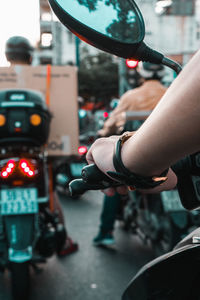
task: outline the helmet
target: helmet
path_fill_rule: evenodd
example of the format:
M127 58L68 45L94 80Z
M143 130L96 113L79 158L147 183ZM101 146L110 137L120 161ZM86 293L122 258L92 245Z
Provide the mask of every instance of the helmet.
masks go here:
M146 79L146 80L151 79L156 79L160 80L165 74L165 69L163 65L159 64L155 64L147 62L140 62L139 65L138 71L141 76L142 77Z
M8 60L8 61L13 60L11 61L19 60L25 62L27 61L28 62L32 56L33 47L31 45L29 41L29 40L24 37L20 36L15 36L11 37L7 40L5 48L5 53Z

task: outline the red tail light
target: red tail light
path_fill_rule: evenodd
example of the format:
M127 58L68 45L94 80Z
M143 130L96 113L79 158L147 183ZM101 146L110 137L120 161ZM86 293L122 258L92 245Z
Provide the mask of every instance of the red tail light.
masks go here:
M81 155L83 155L87 153L87 147L85 146L80 146L78 149L78 153Z
M15 174L16 176L19 172L26 177L32 177L39 173L35 165L35 163L31 163L33 162L27 159L23 159L17 160L11 159L6 162L4 166L1 167L0 176L1 178L5 179L12 175L13 174L16 178Z
M139 61L131 59L126 59L126 64L128 68L136 68L138 65Z
M31 177L35 175L34 169L33 167L28 160L22 159L21 161L20 159L19 166L22 172L25 175L29 177Z
M104 118L108 118L109 116L108 112L104 112L103 115Z
M9 160L6 165L2 170L1 173L1 177L6 178L11 174L13 173L15 166L15 161L13 160Z
M4 170L1 174L1 175L3 178L7 178L9 175L9 173L5 171Z

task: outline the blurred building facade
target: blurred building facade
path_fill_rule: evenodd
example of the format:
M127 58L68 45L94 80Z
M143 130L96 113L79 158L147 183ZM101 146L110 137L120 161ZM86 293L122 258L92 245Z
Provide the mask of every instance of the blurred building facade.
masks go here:
M38 0L40 4L40 39L38 42L34 55L34 65L42 64L63 65L69 64L74 65L77 63L77 48L87 45L85 43L81 43L64 25L62 25L55 15L51 10L47 0ZM96 53L96 49L90 46L87 46L89 53Z
M146 33L145 40L147 44L168 56L178 61L184 65L199 48L200 37L198 33L199 5L200 0L137 0L137 3L143 14L146 27Z

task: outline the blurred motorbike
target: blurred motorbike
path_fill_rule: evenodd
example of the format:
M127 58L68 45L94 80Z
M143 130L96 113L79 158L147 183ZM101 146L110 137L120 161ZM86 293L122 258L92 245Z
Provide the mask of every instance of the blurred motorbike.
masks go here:
M83 167L87 165L86 156L87 152L92 144L96 138L96 132L92 131L87 131L87 132L80 134L79 137L80 146L78 148L78 155L71 156L66 159L61 159L56 162L55 161L54 167L55 187L57 192L66 196L70 196L69 188L69 184L72 180L80 178Z
M133 192L130 191L123 207L122 204L122 211L120 221L123 225L123 228L139 236L145 244L150 243L156 256L161 255L172 250L177 243L189 233L200 225L200 215L198 211L188 211L182 206L179 195L178 190L176 189L169 191L165 191L159 194L143 194L137 191Z
M2 272L6 269L11 271L12 294L14 300L29 299L30 287L30 278L29 274L31 266L34 270L38 270L37 264L46 262L46 258L51 256L58 251L65 241L65 231L63 226L60 222L57 214L54 209L54 202L51 161L49 161L43 147L47 140L50 128L51 115L46 105L41 93L26 89L9 89L0 91L0 198L0 268Z

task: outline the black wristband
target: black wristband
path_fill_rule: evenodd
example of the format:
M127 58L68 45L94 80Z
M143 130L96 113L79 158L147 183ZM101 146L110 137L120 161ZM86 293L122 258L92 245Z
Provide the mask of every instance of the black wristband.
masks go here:
M164 171L158 176L145 176L136 174L128 170L124 165L121 158L121 150L123 142L123 135L118 141L116 145L116 149L115 153L113 157L113 163L116 170L116 172L107 171L108 175L112 177L112 178L132 187L134 189L148 189L153 188L163 183L167 180L166 176L168 172L168 168ZM124 140L127 140L126 136Z

